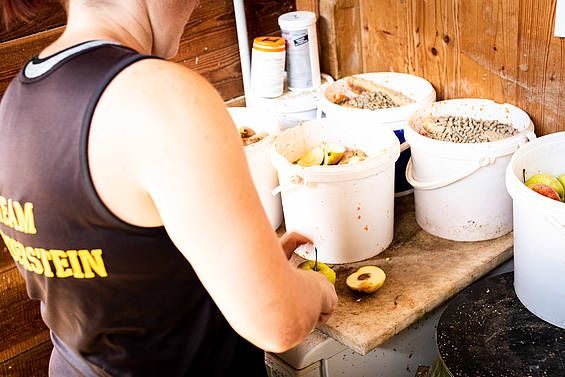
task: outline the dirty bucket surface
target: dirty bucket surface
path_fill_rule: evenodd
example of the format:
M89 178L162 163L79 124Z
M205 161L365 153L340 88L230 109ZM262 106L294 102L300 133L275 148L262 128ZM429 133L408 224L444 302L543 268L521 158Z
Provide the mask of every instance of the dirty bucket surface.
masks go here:
M538 318L522 305L515 293L513 285L513 272L482 280L461 292L449 305L441 317L437 329L436 340L440 356L446 369L451 375L460 377L491 376L521 377L526 376L564 376L563 357L565 353L565 331Z

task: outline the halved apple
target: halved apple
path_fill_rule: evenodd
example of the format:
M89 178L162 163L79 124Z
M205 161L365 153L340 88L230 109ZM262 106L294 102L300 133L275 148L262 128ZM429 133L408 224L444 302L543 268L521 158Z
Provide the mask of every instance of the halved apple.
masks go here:
M378 267L374 266L364 266L359 269L355 272L348 276L346 280L346 284L353 290L368 293L372 293L379 289L384 283L386 276L383 270Z
M316 147L296 161L296 164L301 165L299 166L306 167L313 166L322 164L324 160L324 151L322 147Z
M323 146L324 154L324 158L323 165L334 165L339 163L345 152L346 148L342 145L338 143L324 143Z

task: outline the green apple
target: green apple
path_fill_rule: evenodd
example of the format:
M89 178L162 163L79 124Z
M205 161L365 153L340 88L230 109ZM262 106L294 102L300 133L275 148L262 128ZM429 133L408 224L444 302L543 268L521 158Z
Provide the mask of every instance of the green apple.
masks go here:
M320 165L324 162L324 151L322 147L316 147L297 160L295 163L303 167L307 167L311 166Z
M559 197L560 201L564 202L565 194L565 188L563 184L556 178L549 174L541 173L533 176L528 179L525 183L526 186L530 186L532 184L544 184L549 186L554 189L557 193Z
M565 173L561 174L561 175L557 177L557 179L565 188Z
M557 192L551 187L547 185L538 183L533 183L527 186L527 187L540 194L554 200L561 201L559 196Z
M342 145L338 143L329 143L323 144L324 154L324 160L323 165L334 165L338 163L344 155L346 148Z
M335 285L336 275L335 271L325 264L320 262L316 262L312 260L307 260L299 265L297 268L305 270L310 270L314 271L315 265L317 268L316 272L323 274L331 283Z

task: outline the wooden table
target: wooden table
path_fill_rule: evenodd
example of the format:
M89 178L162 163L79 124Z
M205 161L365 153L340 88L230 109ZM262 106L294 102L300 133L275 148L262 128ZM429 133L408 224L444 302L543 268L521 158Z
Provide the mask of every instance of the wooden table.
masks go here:
M416 222L413 195L395 199L395 237L390 247L380 254L370 259L360 262L331 266L336 272L336 289L339 299L338 307L327 323L318 329L363 356L392 337L443 303L476 280L512 257L513 236L512 232L494 240L474 242L459 242L442 239L431 235L420 228ZM385 271L387 278L383 286L374 294L362 294L350 290L345 283L347 276L364 265L376 265ZM295 254L290 261L297 264L304 260ZM284 232L284 227L279 229L279 233Z

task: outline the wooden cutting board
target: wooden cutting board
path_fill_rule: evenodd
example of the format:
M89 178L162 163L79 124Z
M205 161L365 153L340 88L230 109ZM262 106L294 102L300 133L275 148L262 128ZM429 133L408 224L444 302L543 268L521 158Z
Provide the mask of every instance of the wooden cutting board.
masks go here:
M413 195L395 199L395 237L389 248L376 257L360 262L331 266L336 272L336 289L339 299L338 307L327 323L318 329L363 356L392 337L481 277L513 256L513 233L492 240L475 242L459 242L442 239L431 235L420 228L415 219ZM385 283L378 291L372 294L362 294L353 291L344 283L348 275L364 265L375 265L384 270L387 276ZM291 259L291 263L298 264L304 260L295 254ZM284 232L284 227L279 229L279 233Z

